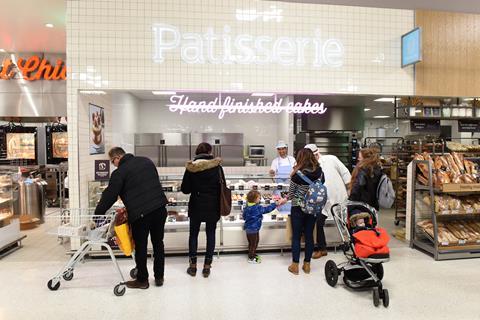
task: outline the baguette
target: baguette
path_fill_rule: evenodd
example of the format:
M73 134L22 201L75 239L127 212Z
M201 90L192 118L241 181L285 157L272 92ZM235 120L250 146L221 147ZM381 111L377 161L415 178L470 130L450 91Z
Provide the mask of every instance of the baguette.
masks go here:
M459 153L454 152L452 153L453 159L454 159L457 166L461 172L462 174L465 170L464 163L464 158L463 154L459 154Z

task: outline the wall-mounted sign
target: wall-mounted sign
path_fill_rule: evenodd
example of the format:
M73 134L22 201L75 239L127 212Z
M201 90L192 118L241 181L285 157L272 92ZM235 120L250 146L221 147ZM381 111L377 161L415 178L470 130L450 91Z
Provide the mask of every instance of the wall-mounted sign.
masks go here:
M100 181L109 180L110 174L110 164L109 160L95 160L95 164L94 175L95 181Z
M413 132L440 132L440 120L411 120L410 123L410 130Z
M105 136L104 132L105 126L105 119L104 108L98 106L90 103L89 105L90 109L89 113L90 117L89 116L90 122L90 145L89 149L90 151L90 155L101 154L105 154Z
M480 121L470 120L458 120L458 131L461 132L469 132L471 133L480 132Z
M7 147L7 160L24 159L30 159L32 160L36 158L35 147L35 133L6 133Z
M199 101L192 99L185 95L174 95L170 97L171 104L167 105L171 112L177 112L181 114L186 113L218 113L218 118L223 119L226 114L271 114L269 113L277 114L283 112L299 114L324 114L327 110L323 103L316 102L312 102L308 99L302 102L285 102L283 98L277 99L276 97L271 101L266 101L261 98L253 99L237 100L231 96L219 94L216 98L210 101L203 100Z
M66 67L63 60L57 58L55 65L50 64L46 59L35 56L33 56L27 59L18 58L16 62L9 58L4 59L0 68L0 79L7 80L14 79L17 73L17 69L22 75L23 79L31 81L36 80L66 80Z
M164 63L168 55L179 51L182 60L189 64L231 64L235 63L246 65L254 64L263 65L278 64L284 66L342 67L344 58L344 45L337 39L323 39L320 30L316 30L308 37L290 37L282 36L274 37L266 35L254 35L246 33L234 34L230 25L225 25L220 33L216 32L212 27L206 28L206 32L198 33L182 33L176 26L158 23L153 25L155 50L153 60L157 63Z

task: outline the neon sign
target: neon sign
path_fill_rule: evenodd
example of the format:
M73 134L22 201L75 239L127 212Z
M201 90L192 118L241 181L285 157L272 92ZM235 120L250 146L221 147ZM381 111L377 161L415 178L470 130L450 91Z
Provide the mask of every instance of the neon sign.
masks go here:
M249 99L238 101L234 98L230 96L222 97L222 94L210 101L196 101L185 95L171 95L170 100L171 104L167 105L170 112L177 112L181 115L184 113L218 113L218 118L223 119L226 114L278 114L282 112L293 113L318 114L324 114L327 110L323 103L311 102L308 98L303 102L289 102L284 104L283 98L277 99L273 101L265 101L261 98L249 100Z
M179 50L181 58L185 63L192 64L239 64L246 65L253 64L262 65L277 64L283 66L300 66L327 67L335 68L343 66L344 47L338 39L328 39L322 40L320 30L315 30L313 37L287 37L281 36L276 38L266 35L257 36L246 33L234 35L230 26L226 24L220 34L216 33L212 27L207 28L206 33L182 33L176 26L165 24L153 24L155 50L153 60L157 63L165 63L168 54Z
M13 79L16 74L15 67L22 73L24 79L29 81L38 80L66 80L66 67L62 59L57 59L56 63L53 67L46 59L41 59L37 56L33 56L27 59L19 58L16 63L11 59L4 59L0 68L0 79L6 80Z

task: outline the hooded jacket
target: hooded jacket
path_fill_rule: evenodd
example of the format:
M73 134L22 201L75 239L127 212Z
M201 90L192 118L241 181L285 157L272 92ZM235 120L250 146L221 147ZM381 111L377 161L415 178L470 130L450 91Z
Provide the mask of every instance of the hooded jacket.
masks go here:
M220 217L220 174L224 174L221 165L221 158L215 158L211 155L197 155L193 161L187 162L186 167L181 186L181 191L185 194L190 194L188 209L188 216L193 220L199 220L205 222L211 222L218 221Z
M133 223L138 219L142 217L166 206L168 202L161 185L156 167L150 159L143 157L137 157L131 154L125 154L120 160L118 168L112 172L108 187L104 191L95 211L95 215L102 215L116 202L118 197L121 198L127 210L129 223Z
M263 217L263 215L274 211L278 206L274 203L264 207L263 205L252 203L247 203L247 206L243 209L244 228L247 233L254 233L258 232L261 228Z
M382 174L382 168L378 166L373 169L373 174L370 174L368 169L364 168L359 171L355 181L352 181L352 187L350 195L349 200L353 201L357 201L365 203L379 210L379 207L377 195L377 188L380 181Z

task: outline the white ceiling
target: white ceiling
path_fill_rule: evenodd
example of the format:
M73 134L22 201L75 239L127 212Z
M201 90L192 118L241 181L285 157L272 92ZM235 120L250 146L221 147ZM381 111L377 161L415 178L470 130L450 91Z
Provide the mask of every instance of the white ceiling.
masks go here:
M480 13L480 1L476 0L279 0L285 2L312 3L338 5L359 6L384 8L407 9L421 9L456 12L475 13Z
M65 30L66 0L0 0L0 48L10 52L43 52L66 53L66 34ZM46 22L54 25L54 29L45 27Z

